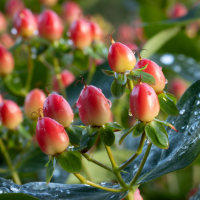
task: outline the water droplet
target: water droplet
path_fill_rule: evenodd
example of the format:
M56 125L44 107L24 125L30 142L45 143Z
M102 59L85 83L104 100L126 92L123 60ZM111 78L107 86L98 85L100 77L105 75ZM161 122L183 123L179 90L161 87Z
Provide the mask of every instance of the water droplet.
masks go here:
M15 184L11 186L10 189L12 191L15 193L19 193L21 191L21 187L18 185Z
M132 114L129 108L128 115L131 116L132 116Z
M101 185L104 186L106 185L106 182L101 182Z
M199 99L196 103L196 105L199 105L200 103Z
M114 195L113 195L109 198L114 198L116 196Z
M151 142L148 138L147 143L148 144L152 143Z
M169 83L168 82L167 78L166 80L165 78L165 84Z
M70 194L70 191L68 190L65 191L67 192L65 193Z
M63 101L63 97L61 96L59 96L58 101L61 102Z
M4 187L1 187L0 190L0 194L8 193L12 193L11 192L8 188Z
M185 129L185 126L182 126L181 129Z
M171 65L174 61L174 56L170 54L163 54L165 55L161 56L160 60L163 64L167 65Z
M99 88L97 89L101 92L103 91Z
M5 182L3 182L2 185L5 186L8 184Z
M69 151L74 151L74 146L69 146L68 149L69 147Z
M194 115L197 115L198 113L198 111L196 111L195 110Z
M112 103L108 98L107 101L110 106L110 109L112 107Z
M179 113L181 114L179 115L183 115L185 113L185 109L181 109Z

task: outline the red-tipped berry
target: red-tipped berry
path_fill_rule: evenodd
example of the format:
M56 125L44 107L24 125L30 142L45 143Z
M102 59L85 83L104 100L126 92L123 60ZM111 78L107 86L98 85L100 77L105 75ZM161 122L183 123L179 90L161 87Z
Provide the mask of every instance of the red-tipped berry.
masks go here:
M45 10L39 15L38 22L38 26L39 34L40 36L45 38L51 41L59 40L62 36L63 30L63 26L59 17L54 11L50 10Z
M74 118L74 114L68 102L61 96L56 94L52 94L47 97L44 103L43 110L44 117L48 117L53 119L55 120L65 127L67 127L70 125Z
M75 2L71 1L67 1L63 3L62 8L62 17L67 24L70 24L75 21L79 19L80 18L82 14L82 10L79 5Z
M83 49L91 45L93 39L92 35L91 26L90 28L90 23L83 19L79 19L81 20L74 21L70 26L69 31L70 38L73 42L74 46L75 46L80 49Z
M145 83L138 83L133 89L130 96L130 110L132 114L133 117L139 120L146 122L152 121L158 114L160 110L160 107L157 95L156 94L152 87Z
M24 9L24 5L23 1L19 0L7 0L5 6L5 10L7 15L11 17L13 17L15 14L16 13L22 9L23 7Z
M14 26L20 36L24 37L28 37L32 36L37 29L37 24L35 20L35 18L31 11L28 9L23 9L15 15L14 20Z
M114 42L111 35L111 37L112 45L110 46L108 56L108 61L110 66L112 70L118 73L127 71L128 70L132 70L134 67L136 63L136 59L134 54L131 49L126 46L123 44L117 42L117 43Z
M14 67L14 60L12 54L8 51L2 46L0 44L0 76L8 75L9 74L13 71Z
M41 4L42 4L49 7L53 6L59 1L57 0L39 0Z
M76 103L76 107L77 106L79 110L79 114L80 118L85 125L101 126L105 124L105 123L109 121L111 113L110 108L110 101L107 99L106 98L102 92L101 89L94 87L96 86L88 85L90 86L85 85L80 94L79 98Z
M61 76L63 84L64 87L68 87L69 85L75 81L75 77L72 72L71 72L68 70L63 70L61 74ZM58 82L55 76L53 79L53 89L54 91L59 92L60 90Z
M14 41L9 34L5 33L4 33L0 35L0 44L2 44L5 48L9 48L13 46L15 42Z
M48 118L49 117L45 117L43 118L39 118L37 123L36 130L36 135L38 143L41 149L45 154L50 155L54 155L58 153L62 153L68 147L69 143L69 138L63 126L61 125L57 122L52 119Z
M24 112L26 116L32 119L37 119L37 115L32 115L32 113L38 111L39 108L43 108L43 105L45 101L46 97L46 96L43 91L42 91L38 89L33 89L33 90L29 92L25 99L24 106Z
M23 120L23 116L21 111L18 105L14 102L10 100L5 100L1 106L1 118L2 124L8 128L9 129L14 130Z
M5 18L3 14L2 13L1 11L0 13L0 32L1 32L5 31L7 27L7 23Z
M175 4L174 5L171 11L170 16L170 17L174 19L185 16L188 12L187 8L184 6L185 5L180 2L178 2Z
M151 86L155 91L157 93L161 93L165 87L166 81L165 77L162 71L162 68L160 67L154 62L150 60L146 59L142 59L136 63L135 68L136 69L138 69L144 67L146 64L147 66L148 67L144 70L143 71L150 74L154 77L156 83L154 84L156 85L151 85Z
M99 25L95 22L91 22L90 24L92 33L93 40L101 40L102 36L102 31Z
M134 41L135 39L135 32L132 26L131 26L127 24L122 24L124 25L120 25L117 32L118 32L117 36L117 40L123 43L130 43Z

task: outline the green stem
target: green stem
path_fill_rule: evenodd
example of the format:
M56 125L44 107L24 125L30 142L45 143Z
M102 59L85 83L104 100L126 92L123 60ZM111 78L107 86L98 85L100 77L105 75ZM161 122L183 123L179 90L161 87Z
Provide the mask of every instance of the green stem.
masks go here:
M135 184L143 168L149 154L152 144L153 143L149 143L148 145L145 153L141 163L137 172L132 180L129 185L132 186Z
M0 169L0 173L8 173L9 171L9 169Z
M54 66L53 66L48 62L47 61L43 56L39 56L38 59L41 63L51 71L53 71Z
M85 153L82 153L82 154L87 160L96 164L97 165L98 165L103 168L111 172L113 172L112 168L111 168L107 166L102 163L101 163L98 161L92 158L92 157Z
M96 70L96 66L94 61L92 58L91 62L92 64L90 65L92 65L89 69L89 73L87 77L86 83L89 85L91 82Z
M31 48L32 47L28 46L28 76L26 81L26 85L25 88L27 92L30 90L31 82L32 82L33 72L34 67L33 64L32 55Z
M126 200L134 200L134 194L135 192L136 191L133 190L129 191L129 192L125 198L123 199Z
M118 167L115 161L112 153L110 147L109 148L106 144L105 146L106 150L112 165L113 169L116 169Z
M127 82L130 93L131 93L134 87L133 82L132 80L128 79L127 78Z
M62 81L61 73L58 59L55 57L53 59L54 65L54 69L56 74L56 78L58 82L59 88L63 97L66 99L67 99L67 94Z
M17 172L12 164L10 157L8 153L8 151L7 151L2 139L0 137L0 147L4 156L8 166L11 172L12 177L15 183L20 184L21 184L21 182L19 176Z
M134 125L131 129L130 127L130 131L129 129L120 139L119 143L121 146L121 144L126 137L130 132L132 132L135 127Z
M135 154L134 154L124 163L120 166L118 168L119 171L123 170L125 167L129 165L132 161L138 157L138 154L139 156L142 152L143 146L145 142L146 137L145 133L143 133L141 139L139 146Z
M121 192L126 191L126 189L120 188L121 189L108 188L97 184L87 180L81 175L79 174L74 174L80 181L82 184L87 184L93 187L107 191L114 192Z

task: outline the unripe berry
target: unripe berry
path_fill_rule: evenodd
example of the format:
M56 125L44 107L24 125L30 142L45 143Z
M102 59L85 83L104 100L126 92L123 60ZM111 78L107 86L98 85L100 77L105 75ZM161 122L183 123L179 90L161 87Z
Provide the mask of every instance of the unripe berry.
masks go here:
M7 23L5 18L2 12L0 12L0 32L1 32L5 31L7 27Z
M44 11L39 15L38 22L38 26L39 34L40 36L45 38L51 41L59 40L62 36L63 30L63 26L59 17L54 11L48 9Z
M37 119L37 115L32 115L34 111L35 112L38 111L39 108L43 108L43 105L45 101L46 97L46 96L43 91L42 91L38 89L33 89L33 90L29 92L25 99L24 106L24 112L26 116L32 119Z
M75 77L72 72L71 72L68 70L63 70L61 74L62 82L64 87L68 87L69 85L75 81ZM57 92L61 91L60 90L58 82L55 76L53 79L53 90Z
M2 35L1 33L0 40L0 44L2 44L5 48L9 48L13 46L15 42L14 41L9 34L5 33L3 33Z
M75 46L80 49L83 49L91 45L93 39L92 34L91 28L89 23L85 20L84 19L80 19L80 20L75 21L70 25L69 32L70 38L73 42L74 46Z
M1 118L2 124L8 128L9 129L14 130L23 120L23 116L21 111L18 105L14 102L10 100L5 100L2 105L1 108Z
M61 96L56 94L52 94L47 97L44 103L43 110L44 117L48 117L53 119L55 120L65 127L67 127L70 125L74 118L74 114L73 111L70 106L68 102Z
M64 20L67 24L71 24L73 22L77 20L81 17L82 13L82 9L81 8L76 2L71 1L67 1L63 3L62 8L62 16Z
M107 99L106 98L102 92L101 89L94 87L96 86L88 85L90 86L85 85L80 94L79 98L76 103L77 108L78 106L79 112L79 116L82 121L85 125L101 126L105 124L105 123L109 121L111 113L110 108L110 101Z
M9 74L13 71L14 67L14 60L12 54L8 51L1 45L0 46L0 76L8 75Z
M24 37L28 37L33 36L35 30L36 32L37 28L37 24L35 20L35 18L31 11L29 9L25 8L26 9L23 9L15 15L14 20L14 26L20 36Z
M138 69L144 67L146 64L147 66L148 67L144 70L143 71L150 74L154 77L155 81L155 85L151 85L151 87L156 91L154 92L159 93L163 92L164 87L165 89L165 84L166 80L164 75L162 71L162 68L160 67L154 62L150 60L146 59L142 59L136 63L135 68L136 69Z
M58 153L62 153L68 147L69 143L69 138L63 126L61 125L57 122L52 119L48 118L49 117L45 117L43 118L39 118L37 123L36 130L36 135L38 143L42 151L46 154L51 156L56 154Z
M92 33L93 40L101 40L102 36L102 31L99 25L95 22L91 22L90 24Z
M184 6L185 5L179 2L178 2L175 4L174 5L171 11L170 16L170 17L174 19L179 18L185 16L188 12L187 8Z
M131 49L126 46L123 44L116 42L118 43L114 43L114 42L112 39L112 44L109 49L108 57L108 61L110 66L112 70L118 73L127 71L128 70L132 70L134 67L136 63L136 59L134 54Z
M49 7L53 6L59 1L57 0L39 0L41 4L42 4Z
M23 8L24 8L24 4L23 1L19 0L7 0L5 6L5 10L7 15L11 17L12 17L16 14L15 13L19 11Z
M146 122L152 121L158 114L160 110L160 107L157 95L156 94L152 87L145 83L138 83L133 89L130 96L130 110L134 118Z

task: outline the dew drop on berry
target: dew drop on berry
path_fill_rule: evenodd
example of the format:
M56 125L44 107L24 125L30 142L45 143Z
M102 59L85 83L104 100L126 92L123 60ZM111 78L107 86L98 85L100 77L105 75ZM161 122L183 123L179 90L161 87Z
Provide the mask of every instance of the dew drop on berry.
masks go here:
M63 100L63 97L61 95L58 100L60 102L64 101Z
M112 103L108 98L107 101L110 106L110 109L112 107Z
M166 80L165 78L165 84L169 83L168 82L167 78Z
M146 94L151 95L151 92L149 91L146 92L148 93Z

